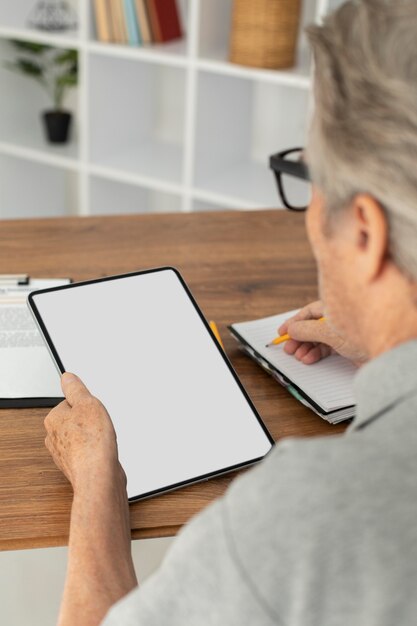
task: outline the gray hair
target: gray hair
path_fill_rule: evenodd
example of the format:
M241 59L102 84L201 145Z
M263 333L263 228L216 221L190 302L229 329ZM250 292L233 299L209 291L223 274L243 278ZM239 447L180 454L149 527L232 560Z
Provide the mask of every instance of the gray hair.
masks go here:
M372 195L385 210L390 229L390 254L397 267L417 281L417 0L350 0L326 18L322 26L310 26L307 31L315 58L315 109L309 135L307 157L313 180L323 192L329 217L346 207L356 194L363 192Z

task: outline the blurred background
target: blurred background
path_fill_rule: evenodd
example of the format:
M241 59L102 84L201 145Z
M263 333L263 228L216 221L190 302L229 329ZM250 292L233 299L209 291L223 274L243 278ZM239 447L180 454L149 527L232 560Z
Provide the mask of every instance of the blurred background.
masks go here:
M1 0L0 9L0 218L234 209L253 209L278 206L279 201L274 180L268 168L268 157L279 150L304 145L307 119L311 106L311 60L302 28L342 3L338 0L211 0L154 0L161 14L148 16L148 34L141 20L141 7L151 3L138 0L48 0ZM64 96L60 107L72 114L68 138L64 143L50 143L42 114L53 109L54 80L63 82ZM158 16L167 32L156 32ZM49 91L39 69L49 76ZM162 14L168 4L172 13ZM38 50L26 50L27 43Z

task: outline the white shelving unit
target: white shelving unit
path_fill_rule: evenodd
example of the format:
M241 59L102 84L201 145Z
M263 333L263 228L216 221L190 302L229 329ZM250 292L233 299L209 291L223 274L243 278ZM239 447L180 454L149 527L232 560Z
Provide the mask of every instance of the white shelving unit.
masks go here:
M297 67L286 71L259 70L231 64L227 62L232 0L180 0L185 37L179 42L137 48L97 42L91 0L71 0L79 18L79 30L62 35L46 34L26 27L27 18L36 0L2 0L0 6L0 218L53 215L214 210L224 208L247 209L277 206L278 198L272 174L268 169L268 158L274 151L304 144L311 83L311 62L304 35L300 34ZM79 50L80 82L66 106L76 114L71 143L65 147L52 146L45 141L39 115L49 104L37 84L7 70L3 64L14 55L8 39L26 40ZM319 20L328 10L337 6L343 0L304 0L302 25Z

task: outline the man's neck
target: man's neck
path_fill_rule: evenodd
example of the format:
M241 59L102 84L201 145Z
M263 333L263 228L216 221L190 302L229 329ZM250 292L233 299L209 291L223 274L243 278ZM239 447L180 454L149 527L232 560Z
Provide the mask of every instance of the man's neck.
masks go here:
M374 318L373 323L369 327L366 343L367 343L367 352L372 359L390 350L399 345L415 339L417 339L417 310L412 307L409 311L393 319L393 312L380 313L379 319Z

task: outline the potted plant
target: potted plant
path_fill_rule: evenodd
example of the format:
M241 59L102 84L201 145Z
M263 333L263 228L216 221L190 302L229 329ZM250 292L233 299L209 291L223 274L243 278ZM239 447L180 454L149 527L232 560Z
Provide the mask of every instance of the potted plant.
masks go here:
M76 86L78 82L78 55L76 50L54 48L47 45L23 41L12 40L11 43L20 55L15 61L5 64L9 69L35 80L47 92L53 103L53 108L42 113L48 140L52 143L66 143L68 140L72 117L71 113L63 108L64 100L68 90Z

